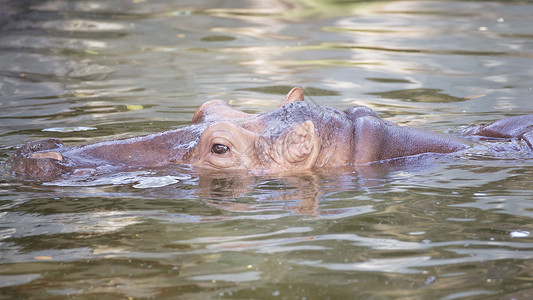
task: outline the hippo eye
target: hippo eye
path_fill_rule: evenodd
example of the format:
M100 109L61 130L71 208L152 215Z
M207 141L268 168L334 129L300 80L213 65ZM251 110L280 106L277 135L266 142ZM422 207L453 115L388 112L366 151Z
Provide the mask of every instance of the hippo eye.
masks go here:
M211 150L212 153L219 154L224 154L228 152L229 151L229 147L221 144L214 144Z

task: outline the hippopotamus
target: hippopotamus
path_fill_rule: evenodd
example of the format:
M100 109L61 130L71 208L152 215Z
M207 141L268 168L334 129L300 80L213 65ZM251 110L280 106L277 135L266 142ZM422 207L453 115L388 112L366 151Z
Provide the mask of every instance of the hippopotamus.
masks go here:
M191 125L158 133L79 146L65 146L57 139L52 138L26 143L10 157L11 170L18 175L30 179L45 180L64 176L97 174L129 169L170 167L174 165L186 164L198 169L217 172L238 171L282 174L339 169L343 167L354 167L385 162L426 153L443 154L490 146L484 145L484 139L512 139L521 142L526 151L533 149L533 115L507 117L490 124L471 127L461 136L448 135L416 128L400 126L384 119L371 109L363 106L355 106L342 111L304 101L304 91L300 88L294 88L288 94L280 107L270 112L261 114L251 114L240 111L219 100L209 101L200 106L194 114Z

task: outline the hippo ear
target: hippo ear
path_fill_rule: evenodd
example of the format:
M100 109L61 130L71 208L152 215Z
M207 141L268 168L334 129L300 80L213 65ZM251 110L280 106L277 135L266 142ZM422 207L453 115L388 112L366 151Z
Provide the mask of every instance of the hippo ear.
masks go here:
M287 94L285 99L283 103L282 102L282 106L292 102L299 101L304 101L304 92L301 88L297 87L295 87Z
M284 140L285 151L282 152L284 157L287 162L295 164L302 164L302 167L307 168L311 168L315 163L319 150L319 140L315 132L313 121L306 121L287 134Z

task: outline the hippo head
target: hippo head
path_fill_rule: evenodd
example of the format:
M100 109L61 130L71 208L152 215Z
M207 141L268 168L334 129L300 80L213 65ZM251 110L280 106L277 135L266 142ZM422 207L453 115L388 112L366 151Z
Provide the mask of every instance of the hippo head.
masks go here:
M205 103L194 113L193 124L206 126L195 145L188 151L178 151L182 153L173 162L189 163L206 169L225 170L245 170L263 173L278 172L298 172L311 169L318 164L322 165L333 157L334 151L350 152L350 141L346 142L352 135L353 127L344 114L332 109L304 102L303 90L295 87L287 96L281 107L269 113L257 115L244 113L230 106L224 102L216 100ZM338 143L337 139L343 139L345 143ZM343 159L349 160L348 153Z
M305 102L303 90L295 87L287 96L281 107L269 113L261 114L248 114L233 108L224 102L215 100L203 104L194 115L190 126L144 136L97 143L83 146L67 147L54 138L29 143L20 148L11 158L12 169L15 173L37 179L47 179L66 174L91 174L137 168L168 167L174 164L189 164L204 170L220 171L231 170L242 170L261 173L299 172L318 168L344 166L353 164L355 151L354 120L362 116L378 117L373 111L364 107L351 108L343 112Z

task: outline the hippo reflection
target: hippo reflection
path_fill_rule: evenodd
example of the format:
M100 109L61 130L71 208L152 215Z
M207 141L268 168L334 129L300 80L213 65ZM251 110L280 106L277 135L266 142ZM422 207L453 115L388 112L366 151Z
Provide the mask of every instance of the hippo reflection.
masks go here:
M449 153L484 146L478 141L466 137L479 136L490 138L515 138L524 142L525 147L532 148L533 134L533 115L508 117L488 125L470 128L464 137L456 137L414 128L402 127L382 119L371 109L361 106L349 108L342 112L333 109L304 102L303 90L294 87L287 95L281 107L269 113L255 115L242 112L221 101L211 101L204 104L195 112L191 126L155 134L74 147L65 147L58 139L48 139L31 142L21 147L11 158L11 166L14 173L32 179L49 179L68 174L74 175L100 173L129 169L162 167L174 164L188 164L204 169L219 171L230 170L242 170L260 173L288 173L365 165L425 153Z

